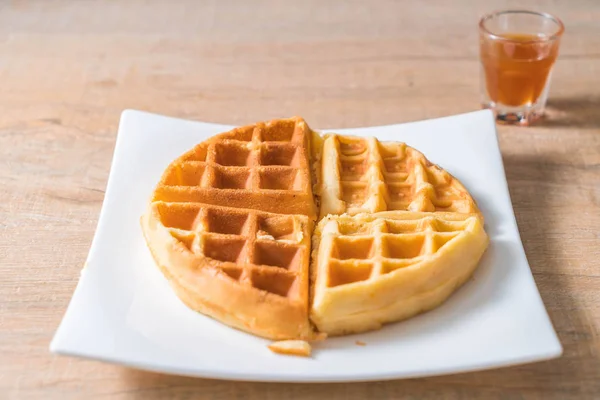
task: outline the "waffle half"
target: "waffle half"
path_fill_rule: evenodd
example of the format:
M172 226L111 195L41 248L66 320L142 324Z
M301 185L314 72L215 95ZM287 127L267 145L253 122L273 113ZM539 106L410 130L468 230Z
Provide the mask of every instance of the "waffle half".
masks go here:
M488 238L483 228L481 219L473 214L393 211L371 214L329 216L320 221L313 236L312 304L310 317L320 331L332 335L360 332L379 328L382 324L407 318L435 307L443 302L471 276L488 244Z

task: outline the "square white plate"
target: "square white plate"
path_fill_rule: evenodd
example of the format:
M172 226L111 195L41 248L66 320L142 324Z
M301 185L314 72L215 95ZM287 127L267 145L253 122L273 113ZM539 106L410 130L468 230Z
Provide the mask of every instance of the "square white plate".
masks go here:
M562 350L535 285L521 242L509 195L491 111L481 111L444 118L398 125L332 131L389 140L405 141L461 180L477 201L486 219L486 227L491 243L473 278L439 308L404 322L389 325L376 332L329 339L315 345L312 359L272 354L265 346L270 342L233 329L189 309L180 302L154 263L142 237L139 221L152 191L166 166L174 159L200 141L232 127L181 120L127 109L122 115L110 175L97 229L84 270L64 318L50 346L51 352L106 361L159 372L223 379L269 381L356 381L415 377L477 370L549 359L560 355ZM363 341L367 346L357 346L356 341Z

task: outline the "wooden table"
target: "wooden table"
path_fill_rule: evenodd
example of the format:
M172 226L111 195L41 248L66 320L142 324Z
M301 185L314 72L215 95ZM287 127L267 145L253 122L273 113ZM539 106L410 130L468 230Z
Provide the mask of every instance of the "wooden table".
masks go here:
M585 399L600 398L600 3L594 0L566 2L532 1L527 7L554 13L564 19L567 29L553 78L548 120L532 128L499 127L502 150L514 206L526 250L539 289L565 350L564 357L553 361L486 372L381 383L331 384L273 384L225 382L159 375L96 362L52 356L47 348L75 287L95 229L108 174L120 112L127 107L181 117L230 124L241 124L283 116L302 115L315 127L351 127L419 120L478 109L478 52L475 26L480 15L493 9L522 6L522 2L429 1L425 2L364 1L244 2L164 1L117 2L19 1L0 3L0 399L125 398L209 398L278 399L323 397L329 399L399 398L432 399Z

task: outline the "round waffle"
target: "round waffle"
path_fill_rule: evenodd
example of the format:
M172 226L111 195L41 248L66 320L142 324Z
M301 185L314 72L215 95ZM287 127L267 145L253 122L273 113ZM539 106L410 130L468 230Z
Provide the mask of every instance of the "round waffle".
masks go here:
M147 243L156 262L182 301L191 308L239 329L270 339L317 339L323 337L313 327L324 333L335 335L374 329L385 323L406 318L439 305L471 275L487 245L482 218L475 202L461 183L441 168L431 163L419 152L403 143L380 142L375 139L330 134L321 136L296 117L236 128L199 144L168 165L152 196L148 209L141 221ZM313 235L313 222L318 216L320 221Z

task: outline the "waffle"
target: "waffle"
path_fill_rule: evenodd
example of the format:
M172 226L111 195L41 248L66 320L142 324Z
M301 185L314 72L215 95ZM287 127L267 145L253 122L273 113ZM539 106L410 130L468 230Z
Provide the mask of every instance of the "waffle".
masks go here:
M331 134L325 138L321 150L312 148L313 158L318 159L313 165L313 177L317 180L314 192L320 204L320 218L330 214L352 214L399 210L412 211L441 212L479 213L475 202L461 183L444 170L428 161L423 154L403 143L395 142L380 142L374 138L364 138Z
M169 165L153 193L148 208L141 221L147 243L156 262L182 301L191 308L241 330L278 341L271 349L280 353L310 354L310 346L302 341L323 339L323 334L315 331L311 322L322 332L334 335L374 329L384 323L406 318L440 304L470 276L488 243L477 207L466 189L447 172L432 164L419 152L402 143L382 143L377 140L332 134L322 136L311 130L301 118L296 117L237 128L202 142ZM312 273L309 277L313 221L320 215L321 220L312 238Z
M142 226L147 242L156 262L181 300L191 308L215 318L233 327L264 337L277 340L301 338L308 339L314 336L308 320L308 270L312 222L307 216L276 214L248 209L238 209L199 203L189 203L156 201L151 203L148 210L142 218Z
M310 317L320 331L332 335L360 332L378 328L384 323L401 320L438 306L471 276L487 246L488 239L478 215L440 212L433 213L398 211L370 214L329 216L321 220L316 229L313 238L312 303Z
M296 117L241 127L217 136L196 146L169 165L154 193L152 201L179 202L196 202L240 208L247 208L276 213L306 215L314 219L316 215L316 210L313 200L310 179L309 158L311 130L301 118Z

